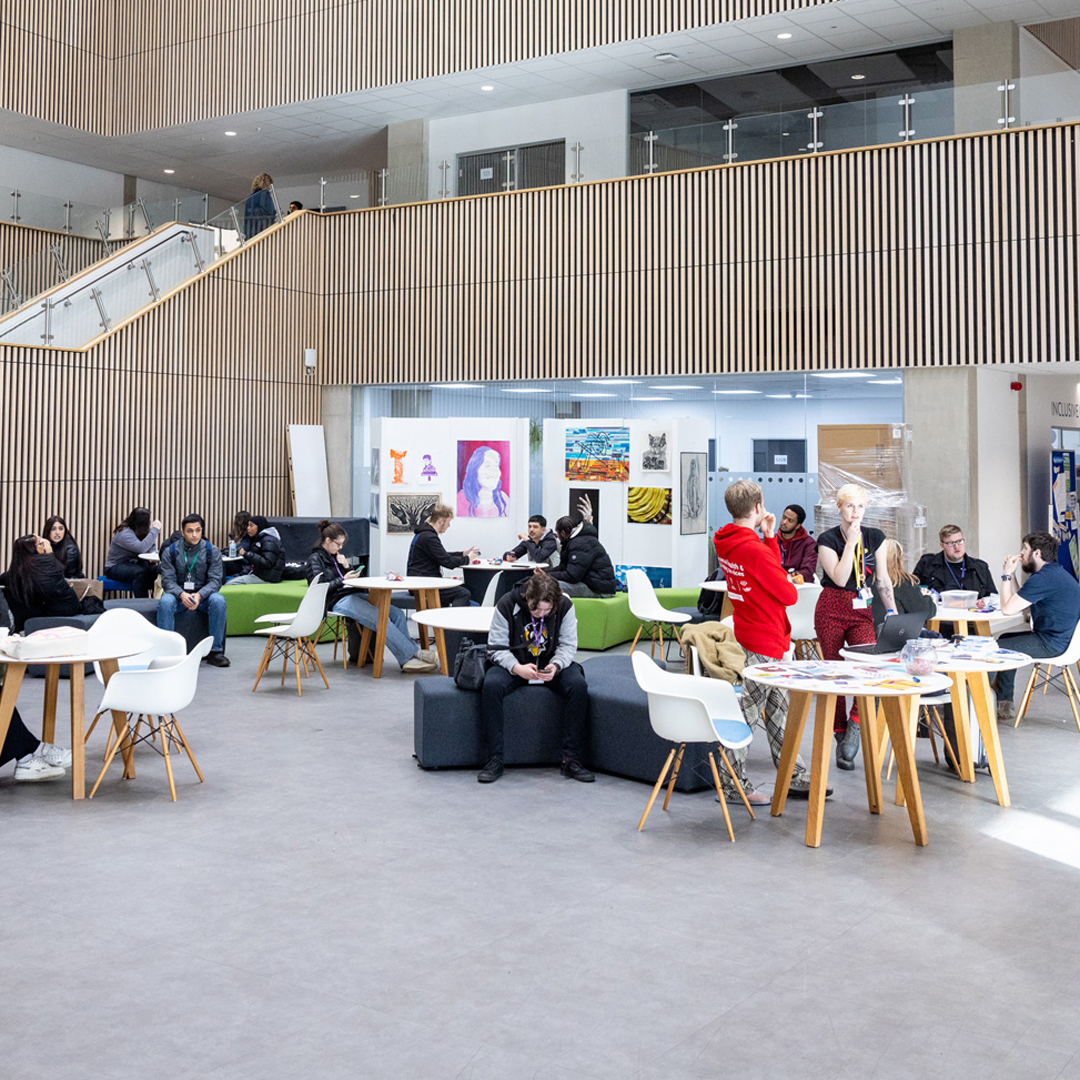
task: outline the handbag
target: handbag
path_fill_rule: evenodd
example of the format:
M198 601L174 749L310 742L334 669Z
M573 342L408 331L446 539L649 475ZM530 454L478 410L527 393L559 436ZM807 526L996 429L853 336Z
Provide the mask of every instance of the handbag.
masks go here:
M482 688L486 671L488 647L484 644L476 645L471 638L466 637L462 640L455 658L453 679L459 689L475 691Z

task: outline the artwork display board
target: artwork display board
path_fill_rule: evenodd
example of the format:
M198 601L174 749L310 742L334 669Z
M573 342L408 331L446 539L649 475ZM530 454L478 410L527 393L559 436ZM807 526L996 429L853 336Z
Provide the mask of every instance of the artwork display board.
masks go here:
M628 426L616 424L585 427L568 427L565 432L565 477L567 481L618 482L626 482L629 478L630 464L630 431Z
M707 454L702 452L681 452L680 457L680 535L699 535L707 532Z

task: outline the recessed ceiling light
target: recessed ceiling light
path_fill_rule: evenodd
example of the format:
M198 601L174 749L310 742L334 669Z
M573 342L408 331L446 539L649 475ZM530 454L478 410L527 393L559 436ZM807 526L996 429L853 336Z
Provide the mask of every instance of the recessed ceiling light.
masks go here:
M648 389L664 391L677 391L682 390L689 391L702 390L703 387L695 385L680 385L672 384L661 386L650 386Z
M899 378L885 379L868 379L867 384L884 385L901 384L903 380Z
M762 391L743 389L736 389L732 390L713 390L712 394L735 395L758 395L762 393Z
M796 394L793 396L797 399L808 399L813 396L809 394Z
M671 401L675 399L665 396L641 396L631 399L634 401L641 402L664 401Z
M859 73L850 75L851 80L860 81L866 78L865 74Z
M676 61L678 58L676 54L668 52L663 52L655 55L655 59L658 61L668 63Z
M788 40L792 38L792 33L788 32L783 32L776 35L777 39L782 40Z
M640 384L641 380L616 378L608 379L586 379L581 381L589 384L598 385L635 385Z
M768 394L767 397L775 399L791 399L793 395L789 394Z
M175 169L164 169L163 171L165 175L166 174L170 175L175 173Z
M484 92L489 92L494 91L495 87L492 85L483 85L479 88Z
M872 377L870 373L861 372L845 371L846 372L811 373L812 377L822 378L843 379L868 379Z
M501 392L524 394L547 393L552 391L545 388L504 388Z
M235 131L224 131L224 135L228 137L235 137L238 133Z

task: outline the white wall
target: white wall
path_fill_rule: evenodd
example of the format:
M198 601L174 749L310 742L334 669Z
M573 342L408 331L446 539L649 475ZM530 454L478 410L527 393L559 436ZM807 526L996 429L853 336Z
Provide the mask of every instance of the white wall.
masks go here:
M438 164L445 159L454 167L457 155L562 139L566 141L566 183L573 182L574 158L570 148L576 141L585 145L582 162L585 179L589 181L625 176L628 121L628 94L623 89L604 93L430 121L428 151L429 195L433 196L442 187Z
M1027 31L1021 28L1019 36L1020 69L1018 122L1022 125L1051 123L1077 118L1077 103L1080 99L1080 73Z

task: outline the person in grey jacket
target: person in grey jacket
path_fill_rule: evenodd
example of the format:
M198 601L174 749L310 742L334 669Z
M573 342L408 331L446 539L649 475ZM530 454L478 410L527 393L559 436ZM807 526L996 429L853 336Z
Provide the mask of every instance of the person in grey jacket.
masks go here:
M135 597L146 598L150 596L157 576L157 569L152 563L139 559L139 555L156 550L162 525L159 519L151 520L150 511L144 507L135 507L113 532L105 562L105 577L130 585Z
M227 668L231 663L223 653L227 616L227 602L219 591L223 581L223 565L220 551L203 538L204 522L199 514L188 514L181 523L182 538L171 543L162 550L160 563L163 592L157 607L157 625L164 630L173 630L177 607L181 605L189 611L204 610L207 614L209 631L213 639L212 649L206 658L208 665Z
M526 557L533 563L551 563L557 551L557 539L555 533L547 527L547 520L541 515L533 515L528 520L527 533L517 536L521 543L503 555L505 561L514 561Z
M501 598L495 609L488 638L490 664L482 687L481 714L489 758L477 778L480 783L496 782L504 772L504 701L507 696L533 683L547 687L562 700L563 748L562 776L583 782L592 782L595 776L581 765L580 758L588 709L588 691L582 666L574 661L577 648L577 628L574 607L554 579L540 571Z

